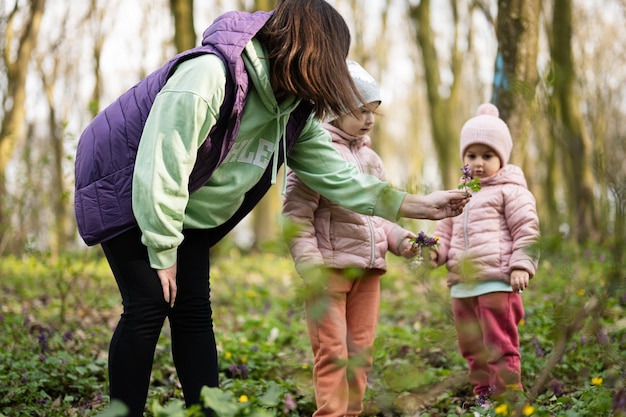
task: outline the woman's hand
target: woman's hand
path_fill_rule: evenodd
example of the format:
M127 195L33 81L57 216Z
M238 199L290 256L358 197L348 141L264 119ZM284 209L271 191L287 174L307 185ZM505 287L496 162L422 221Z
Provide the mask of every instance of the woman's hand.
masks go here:
M177 291L176 277L177 265L176 262L174 265L166 269L156 270L158 276L160 280L163 291L165 301L169 303L171 308L172 306L173 308L176 297Z
M454 217L462 213L464 206L468 203L471 196L465 190L447 190L445 191L437 191L430 194L421 196L419 195L407 194L400 208L399 216L417 219L422 219L437 220L449 217Z

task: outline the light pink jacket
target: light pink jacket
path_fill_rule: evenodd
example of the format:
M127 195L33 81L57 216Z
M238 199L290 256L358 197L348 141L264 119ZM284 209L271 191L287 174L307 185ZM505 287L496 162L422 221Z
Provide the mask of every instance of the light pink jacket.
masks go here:
M296 269L301 272L309 267L324 266L330 268L348 268L377 269L385 271L387 267L385 257L388 250L397 255L399 246L403 239L415 234L383 218L362 215L343 208L312 190L302 183L293 172L288 172L286 190L282 213L301 227L296 237L289 242L291 254L295 262ZM358 166L361 171L384 180L384 170L381 158L368 146L369 137L358 139L329 124L323 126L331 133L333 144L346 160Z
M529 246L538 241L540 234L540 229L535 199L529 190L522 170L518 166L507 164L493 176L481 182L481 190L474 193L469 203L460 216L439 221L435 232L439 239L437 265L446 264L448 270L447 285L451 286L461 281L479 280L483 281L498 280L509 282L511 270L525 270L533 278L538 264L538 252L529 251Z

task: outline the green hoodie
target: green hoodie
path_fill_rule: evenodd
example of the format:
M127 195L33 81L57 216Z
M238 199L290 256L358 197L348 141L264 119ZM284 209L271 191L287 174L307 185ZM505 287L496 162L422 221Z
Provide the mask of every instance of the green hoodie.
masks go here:
M225 67L218 57L208 54L191 59L181 64L157 96L147 119L138 150L133 179L132 201L134 214L142 231L142 242L147 246L151 267L162 270L176 263L176 251L183 239L182 228L215 228L227 221L241 205L245 195L260 179L278 148L291 112L297 107L299 100L292 96L278 104L272 90L269 77L268 61L262 58L263 50L257 41L253 40L246 47L243 57L252 84L242 117L240 129L232 149L204 186L190 195L188 191L188 180L196 159L197 150L216 121L225 95ZM396 220L405 193L394 189L372 176L360 173L355 166L346 162L332 145L331 137L323 128L320 121L311 115L296 145L286 161L307 186L331 200L355 212ZM274 184L278 168L274 162L271 179Z

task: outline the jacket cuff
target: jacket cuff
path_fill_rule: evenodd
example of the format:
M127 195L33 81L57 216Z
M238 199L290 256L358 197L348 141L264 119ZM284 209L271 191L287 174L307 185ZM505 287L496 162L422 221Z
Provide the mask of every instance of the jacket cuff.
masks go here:
M151 267L155 269L165 269L170 267L176 263L177 255L177 247L169 249L162 250L158 250L154 248L148 247L148 254Z
M398 220L400 208L407 193L402 191L397 190L389 186L384 189L379 196L379 197L375 204L373 215L381 217L394 222Z

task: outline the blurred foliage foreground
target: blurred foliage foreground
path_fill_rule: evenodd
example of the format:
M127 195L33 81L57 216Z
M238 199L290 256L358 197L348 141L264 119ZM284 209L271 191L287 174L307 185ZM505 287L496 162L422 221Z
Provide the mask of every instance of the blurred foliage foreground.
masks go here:
M485 408L476 406L466 379L466 366L457 349L444 268L429 270L390 256L390 269L384 279L379 329L364 416L461 416L465 415L516 416L626 416L626 289L620 252L597 247L587 248L571 247L558 240L543 244L540 270L523 296L527 313L520 329L525 393ZM56 260L38 253L22 259L0 259L0 416L124 416L123 405L109 403L107 395L107 352L109 339L121 311L118 292L105 260L97 248L78 254L67 254ZM312 361L301 301L301 281L294 272L290 258L282 250L270 249L260 254L243 253L223 243L214 252L211 281L214 316L220 359L221 389L204 389L202 398L220 417L243 416L310 416L315 409L312 382ZM147 416L194 416L198 410L185 409L170 354L169 328L166 323L157 349Z

